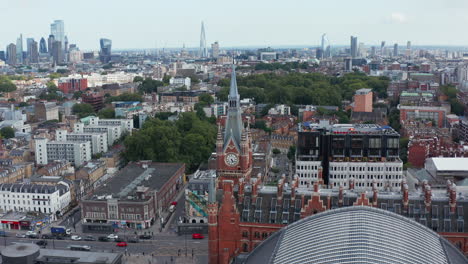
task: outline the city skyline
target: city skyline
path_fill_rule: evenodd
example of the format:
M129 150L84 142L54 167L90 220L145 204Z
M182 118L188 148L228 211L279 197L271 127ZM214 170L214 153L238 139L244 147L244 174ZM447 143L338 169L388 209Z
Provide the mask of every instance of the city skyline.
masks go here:
M468 38L461 34L452 40L453 32L446 29L468 22L464 15L468 9L468 4L460 0L438 1L416 1L403 5L401 0L375 5L370 0L363 0L358 3L311 3L301 0L296 1L296 5L278 6L270 6L267 13L254 12L268 2L262 0L252 3L242 0L230 8L230 12L208 12L211 10L216 11L215 1L209 0L202 5L184 0L181 4L186 7L177 14L185 19L177 19L159 10L170 10L171 6L167 3L145 1L141 0L130 6L123 0L113 2L112 6L87 0L78 5L64 5L55 0L50 0L47 6L33 1L24 1L7 3L11 12L5 12L4 21L17 20L16 14L23 14L20 20L14 27L4 28L0 40L0 47L5 47L16 40L21 33L26 38L33 38L37 40L50 34L50 24L57 20L65 20L65 32L71 43L76 43L82 50L99 50L99 38L108 38L112 40L116 49L142 49L182 47L184 43L189 47L199 47L200 22L204 20L207 36L206 45L219 41L221 47L247 46L320 46L320 36L326 32L330 43L336 46L349 44L349 35L358 36L360 42L367 44L376 44L383 40L402 45L410 39L414 46L423 45L431 45L444 46L449 45L468 46ZM414 12L424 4L425 12ZM99 12L104 8L112 12ZM87 3L92 4L93 8L89 9ZM66 11L71 8L75 10L71 13ZM310 12L314 10L322 10L319 12Z

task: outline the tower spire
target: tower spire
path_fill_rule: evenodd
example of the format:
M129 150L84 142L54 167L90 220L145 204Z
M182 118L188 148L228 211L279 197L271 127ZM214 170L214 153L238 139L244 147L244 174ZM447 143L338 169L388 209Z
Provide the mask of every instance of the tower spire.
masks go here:
M199 56L202 58L204 58L208 57L208 54L206 44L205 30L204 26L204 22L202 20L201 27L200 44Z
M236 78L235 66L233 64L232 66L231 81L230 85L230 89L228 97L229 105L228 113L225 130L224 145L226 145L231 137L239 148L241 139L241 135L243 131L243 125L241 116L240 101L240 97L238 93L237 83Z

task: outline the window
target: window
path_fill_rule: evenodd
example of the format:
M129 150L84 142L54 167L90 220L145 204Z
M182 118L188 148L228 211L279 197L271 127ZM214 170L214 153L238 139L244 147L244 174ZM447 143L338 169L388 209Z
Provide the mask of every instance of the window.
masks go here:
M255 232L254 235L255 238L260 238L260 233L259 232Z
M243 231L242 233L242 237L243 237L247 238L248 236L248 232L247 231Z

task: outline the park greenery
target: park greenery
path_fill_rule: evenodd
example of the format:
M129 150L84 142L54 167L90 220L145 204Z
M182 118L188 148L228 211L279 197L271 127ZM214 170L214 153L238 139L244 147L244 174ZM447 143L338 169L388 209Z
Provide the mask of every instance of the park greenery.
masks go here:
M254 69L257 70L280 70L289 71L299 69L308 69L310 65L306 62L302 62L294 61L296 62L276 63L259 63L255 65Z
M90 104L82 103L81 104L77 104L73 105L72 110L73 114L78 115L79 118L83 118L94 114L95 113L93 108Z
M298 73L292 72L285 75L279 75L270 73L237 77L238 90L241 98L253 98L256 103L300 105L328 105L341 106L343 100L351 100L356 90L363 88L370 88L381 98L387 98L386 90L390 80L386 77L374 77L361 73L356 72L347 74L342 77L327 76L320 73ZM222 101L227 101L227 96L229 92L230 79L223 79L218 83L223 87L218 94L218 98Z
M124 142L126 149L123 155L128 161L147 160L152 160L158 162L182 162L186 163L187 171L192 172L196 170L200 164L208 159L214 148L215 144L217 130L215 125L207 120L198 117L196 113L190 112L179 114L179 119L176 121L161 120L157 118L152 118L146 121L142 128L126 138Z
M9 138L13 138L15 136L15 132L13 128L11 127L4 127L0 129L0 133L1 137L9 139Z
M105 103L110 103L120 101L136 101L143 102L143 99L141 95L136 93L123 93L123 94L116 96L107 97L105 100Z

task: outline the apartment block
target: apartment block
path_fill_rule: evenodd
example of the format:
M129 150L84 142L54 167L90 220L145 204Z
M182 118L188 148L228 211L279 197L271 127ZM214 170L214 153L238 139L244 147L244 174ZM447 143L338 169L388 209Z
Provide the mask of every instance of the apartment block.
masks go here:
M59 141L50 141L44 138L35 138L36 156L36 163L44 165L50 162L58 160L66 160L72 163L76 166L80 166L85 162L91 159L91 146L89 141L81 142Z
M90 117L89 121L89 125L92 126L120 126L121 128L122 133L131 133L134 127L133 124L133 119L101 119L98 117Z
M66 130L56 130L56 140L61 142L65 141L76 142L83 142L90 141L92 154L107 152L108 150L107 133L70 133Z
M107 142L108 146L112 146L114 142L120 138L122 134L122 129L120 125L118 126L101 126L87 125L86 127L84 123L75 123L74 126L74 133L105 133L107 136Z

